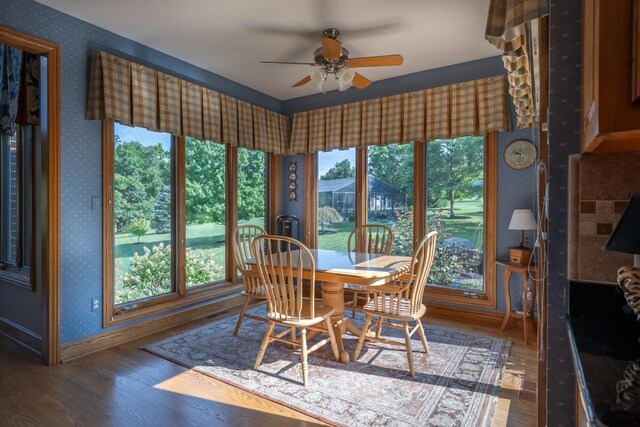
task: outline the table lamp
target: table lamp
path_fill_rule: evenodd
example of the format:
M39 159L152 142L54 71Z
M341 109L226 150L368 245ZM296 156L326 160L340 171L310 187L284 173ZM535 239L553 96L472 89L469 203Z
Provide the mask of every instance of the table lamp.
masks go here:
M513 213L509 224L508 229L513 230L520 230L520 246L510 248L510 261L516 263L524 265L528 264L532 255L532 250L524 246L524 230L537 230L537 225L531 209L516 209Z
M617 278L619 285L623 290L628 304L634 311L640 321L640 192L636 192L630 194L630 199L617 225L603 249L609 251L613 251L634 254L634 266L624 266L619 269Z

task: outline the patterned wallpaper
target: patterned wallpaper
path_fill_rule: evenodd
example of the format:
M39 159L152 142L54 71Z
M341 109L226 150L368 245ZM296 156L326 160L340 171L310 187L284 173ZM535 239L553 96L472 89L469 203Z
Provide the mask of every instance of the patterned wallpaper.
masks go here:
M101 195L101 175L102 165L101 142L101 122L84 120L85 110L88 65L90 53L96 50L104 50L142 63L210 88L279 112L283 109L281 101L204 70L95 26L30 0L0 0L0 24L21 31L56 42L61 46L61 125L61 183L62 187L61 210L61 342L65 343L101 332L101 311L90 312L90 299L95 296L102 300L102 253L101 210L92 210L91 197Z
M573 368L568 341L565 317L568 301L567 263L568 241L568 157L579 151L580 137L581 28L581 0L556 1L552 0L550 4L550 62L549 132L549 214L549 267L547 312L548 322L546 347L547 375L547 426L573 426L575 401Z

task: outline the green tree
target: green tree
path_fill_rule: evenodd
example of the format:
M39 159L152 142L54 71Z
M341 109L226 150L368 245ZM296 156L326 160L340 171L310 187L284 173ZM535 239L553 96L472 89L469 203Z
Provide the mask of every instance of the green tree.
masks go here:
M134 217L152 219L157 196L162 186L169 183L170 171L170 153L163 148L161 144L151 145L144 145L136 141L123 142L117 134L115 138L114 177L114 199L115 207L114 211L116 230L121 231Z
M265 207L265 153L240 148L238 151L238 220L248 220L259 217L264 217Z
M142 218L134 218L129 225L129 230L133 235L137 236L137 242L140 242L140 237L146 234L150 229L150 223L148 219Z
M188 224L219 223L224 223L226 210L225 201L225 183L226 179L225 156L225 146L211 141L201 141L187 136L185 145L186 155L186 220Z
M351 165L349 159L345 159L339 162L338 162L323 175L320 178L320 180L328 180L344 178L351 177L355 177L356 175L355 167Z
M171 229L171 190L169 186L165 184L161 189L156 200L154 218L156 233L168 233Z
M449 218L455 218L455 200L462 197L473 198L482 197L483 191L482 181L484 166L484 140L480 137L461 137L461 138L442 140L434 140L427 145L428 167L428 183L430 206L436 206L437 201L444 199L449 202Z
M317 219L321 226L321 232L324 233L324 225L332 223L339 223L343 221L343 218L337 210L330 206L324 206L318 208L317 213Z
M404 192L408 207L413 205L413 183L414 177L413 170L414 164L413 143L409 144L394 144L387 146L372 146L368 148L368 174L383 181Z

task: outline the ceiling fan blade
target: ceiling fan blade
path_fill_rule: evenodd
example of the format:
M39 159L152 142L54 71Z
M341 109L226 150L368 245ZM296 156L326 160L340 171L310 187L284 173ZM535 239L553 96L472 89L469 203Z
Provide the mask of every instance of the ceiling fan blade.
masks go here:
M294 87L298 87L303 85L311 81L311 77L308 75L302 79L291 86Z
M331 61L338 61L340 57L341 51L341 42L335 39L328 37L322 37L323 54L325 58Z
M315 63L301 62L281 61L260 61L260 63L269 64L285 64L298 65L302 65L315 66L319 64Z
M362 67L390 66L402 65L403 59L402 55L398 54L391 54L393 55L373 56L367 57L351 58L346 61L345 65L351 68Z
M356 72L352 81L352 85L357 88L359 89L363 89L369 86L369 85L373 82L360 74Z

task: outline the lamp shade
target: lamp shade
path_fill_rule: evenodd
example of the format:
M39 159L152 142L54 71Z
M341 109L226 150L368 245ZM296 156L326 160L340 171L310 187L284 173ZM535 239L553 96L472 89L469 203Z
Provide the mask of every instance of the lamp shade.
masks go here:
M314 88L320 92L325 93L324 87L327 76L326 72L318 68L313 70L310 75L311 79L311 83Z
M516 209L513 213L509 224L508 229L513 230L535 230L537 227L536 221L531 210L529 209Z
M346 90L352 86L352 81L355 76L355 72L351 69L347 68L343 68L338 71L336 75L338 80L339 91L343 91Z
M630 199L617 225L603 249L605 250L634 254L640 254L640 192L630 194Z

